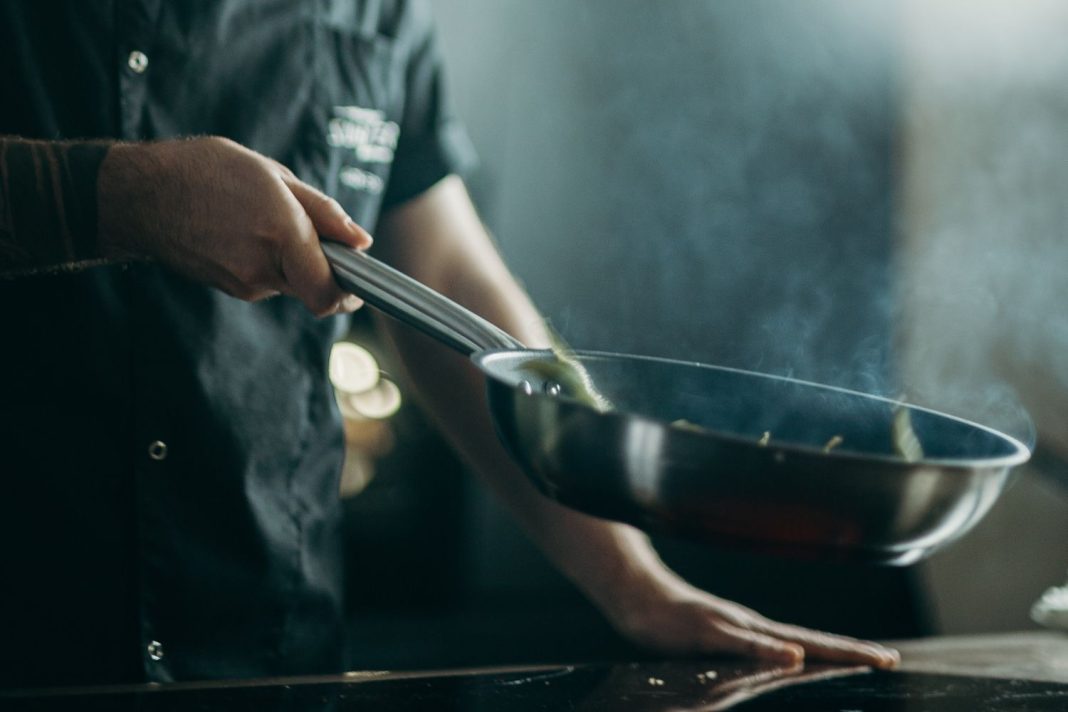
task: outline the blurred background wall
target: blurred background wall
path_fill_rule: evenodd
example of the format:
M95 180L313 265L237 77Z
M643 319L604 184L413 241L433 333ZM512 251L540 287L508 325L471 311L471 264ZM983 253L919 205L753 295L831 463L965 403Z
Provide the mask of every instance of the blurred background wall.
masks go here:
M898 272L901 276L900 357L910 392L929 404L1005 429L1024 438L1032 436L1020 409L1029 410L1038 432L1036 459L978 530L924 567L928 598L942 628L951 631L1020 629L1028 624L1026 613L1032 599L1050 584L1063 580L1068 560L1068 312L1068 51L1062 37L1068 28L1068 4L1051 0L1007 4L990 0L942 0L932 3L910 0L902 4L902 103L897 109L900 137Z
M969 539L916 570L868 569L784 561L661 541L664 558L696 582L776 616L858 635L889 637L1026 627L1028 604L1068 569L1064 415L1068 401L1068 315L1062 303L1068 274L1065 196L1068 180L1068 52L1058 39L1068 27L1068 9L1054 0L1022 3L816 0L668 0L433 0L454 101L483 161L468 185L510 265L555 327L576 347L650 354L780 373L910 399L1003 427L1023 438L1032 437L1022 406L1034 413L1043 442L1053 443ZM624 649L455 463L432 468L385 463L380 478L350 504L353 577L368 579L355 603L354 638L403 664L412 647L404 631L436 626L460 663L484 659L489 649L511 658L623 653ZM445 456L408 407L401 427L418 446ZM426 598L397 596L418 570L437 572ZM409 560L390 555L389 542L403 536ZM393 540L373 522L393 522Z

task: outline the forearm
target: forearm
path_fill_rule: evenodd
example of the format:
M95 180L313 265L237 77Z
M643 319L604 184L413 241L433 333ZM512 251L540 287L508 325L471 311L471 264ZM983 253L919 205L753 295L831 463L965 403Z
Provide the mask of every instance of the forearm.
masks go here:
M110 145L105 142L58 142L27 140L15 137L0 137L0 276L10 277L38 272L80 268L104 258L98 242L98 175Z
M645 589L658 583L657 576L667 574L644 534L630 527L587 516L561 506L540 494L512 461L497 438L488 414L483 377L466 359L406 328L382 319L384 329L395 344L422 404L443 433L473 469L507 507L530 537L557 567L602 608L617 607L609 612L617 619L626 617L629 612L621 607L638 603ZM496 322L510 332L508 319ZM627 597L617 595L628 589Z
M523 527L558 568L604 608L640 601L644 588L660 584L659 577L669 576L643 534L632 528L583 515L563 507L539 494L500 445L488 414L483 377L467 359L391 320L381 319L383 327L394 342L424 406L447 437L512 512ZM500 259L474 213L470 211L461 187L437 187L425 205L411 206L406 215L385 220L380 235L385 257L426 283L493 322L530 347L547 347L550 341L542 318ZM433 203L454 192L457 198L434 210ZM612 610L615 618L625 617L628 611Z

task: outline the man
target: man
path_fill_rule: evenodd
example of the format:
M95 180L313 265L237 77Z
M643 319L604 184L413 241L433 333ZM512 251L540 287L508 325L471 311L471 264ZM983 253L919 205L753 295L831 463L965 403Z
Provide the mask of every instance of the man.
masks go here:
M294 3L290 0L67 2L44 5L8 0L0 6L0 267L0 319L4 329L0 426L4 454L0 682L11 686L335 672L344 667L340 601L338 477L342 440L325 373L327 353L359 301L340 292L318 246L319 236L367 249L375 231L377 255L494 321L532 347L547 343L539 316L497 256L457 175L468 165L466 145L444 102L440 65L424 1L381 0ZM892 667L897 655L878 646L782 625L690 587L665 568L640 532L563 509L535 493L495 440L483 402L480 377L461 358L394 323L382 321L432 415L555 563L631 638L668 653L733 653L783 661L814 657Z

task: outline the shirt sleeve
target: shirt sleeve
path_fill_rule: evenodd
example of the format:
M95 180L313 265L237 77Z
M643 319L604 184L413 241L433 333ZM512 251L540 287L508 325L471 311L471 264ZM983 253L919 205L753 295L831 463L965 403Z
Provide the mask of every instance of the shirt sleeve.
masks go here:
M0 279L39 273L83 268L101 262L97 247L97 181L99 170L108 149L105 142L49 142L0 135Z
M448 99L442 59L428 4L412 1L409 6L412 43L405 76L405 106L400 123L400 132L391 172L383 200L383 209L388 209L420 194L448 175L469 173L475 166L478 158L463 126L453 111Z

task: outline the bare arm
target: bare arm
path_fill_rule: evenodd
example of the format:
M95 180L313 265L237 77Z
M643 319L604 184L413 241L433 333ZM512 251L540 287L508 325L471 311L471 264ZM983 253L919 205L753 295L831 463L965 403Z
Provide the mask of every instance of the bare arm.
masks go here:
M237 298L253 301L278 294L294 295L318 316L356 309L361 302L340 292L319 246L320 234L362 249L371 243L370 236L352 222L338 204L276 162L226 139L211 137L143 143L51 142L0 137L0 276L15 277L33 273L75 269L95 263L125 260L156 260L189 277L218 288Z
M876 645L775 623L752 611L693 588L665 567L644 535L633 527L593 518L565 508L540 495L512 462L496 439L484 400L482 377L467 360L407 328L383 318L382 326L397 348L428 409L441 429L511 510L528 533L565 575L575 582L621 632L654 649L675 653L728 652L793 663L805 656L888 667L896 664L896 653ZM531 347L546 346L549 342L538 312L505 267L478 218L460 179L449 177L421 196L387 213L379 229L381 253L385 260L493 321Z

